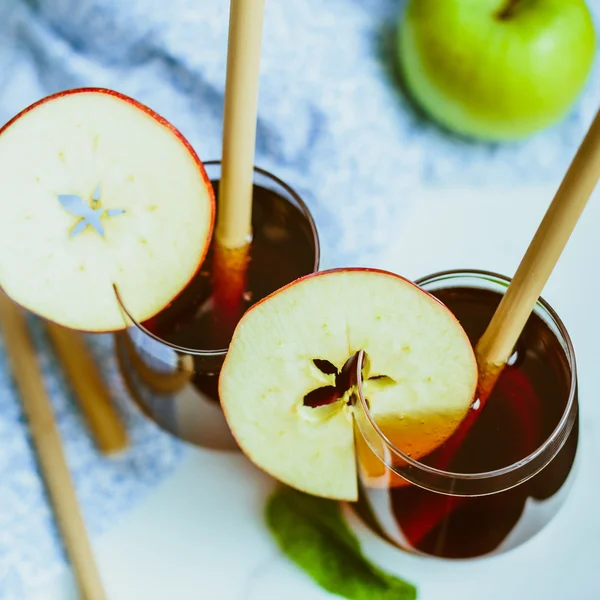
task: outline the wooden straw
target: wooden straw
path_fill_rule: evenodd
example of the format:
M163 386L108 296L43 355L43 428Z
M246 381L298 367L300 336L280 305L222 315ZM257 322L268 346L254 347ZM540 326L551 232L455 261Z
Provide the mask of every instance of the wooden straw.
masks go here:
M127 448L130 443L126 429L109 393L108 389L81 334L77 332L48 321L46 328L75 395L88 427L99 450L106 455L112 455L120 452Z
M212 269L215 306L218 322L223 331L217 332L218 336L228 340L241 315L246 282L246 276L252 232L252 199L258 99L260 58L264 9L264 0L231 0L227 68L225 93L222 170L218 193L218 208Z
M479 368L479 394L483 400L488 397L497 379L510 356L519 337L544 287L583 211L600 177L600 115L599 111L575 156L559 188L488 327L476 347L476 352Z
M86 532L84 523L66 461L63 453L60 436L54 418L50 402L46 394L42 377L37 360L36 351L28 331L22 311L0 290L0 323L4 336L8 355L16 381L21 393L24 411L28 419L32 439L37 451L38 459L65 545L75 572L75 576L83 600L106 600L101 581Z
M218 217L215 234L218 242L226 248L233 249L246 246L251 238L252 195L259 80L259 72L264 6L264 0L231 0L227 68L225 92L222 173L219 189Z

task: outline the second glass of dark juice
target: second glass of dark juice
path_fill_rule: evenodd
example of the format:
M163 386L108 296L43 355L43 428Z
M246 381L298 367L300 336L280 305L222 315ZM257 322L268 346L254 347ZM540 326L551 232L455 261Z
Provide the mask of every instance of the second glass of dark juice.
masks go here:
M499 553L515 548L535 535L553 518L565 500L573 480L578 438L578 410L576 365L573 347L565 326L548 303L540 299L528 320L509 361L490 396L484 404L475 396L469 413L453 435L427 456L415 456L411 449L419 446L401 435L402 415L391 421L379 422L369 409L368 397L359 384L355 409L361 491L358 512L376 532L402 549L414 553L444 558L464 559ZM460 322L474 347L486 328L509 284L509 280L501 275L482 271L448 271L423 278L415 283L444 303ZM425 420L422 435L432 435Z
M172 403L175 395L190 384L201 397L218 404L218 378L230 341L215 333L219 331L212 287L212 246L200 270L183 291L170 305L149 321L137 323L116 337L116 350L121 370L132 396L142 410L160 425L174 433L178 431ZM305 203L293 189L281 180L264 170L255 167L253 187L252 238L243 304L244 311L261 299L294 280L318 270L320 257L319 239L314 221ZM203 163L217 198L221 171L221 161L212 161Z

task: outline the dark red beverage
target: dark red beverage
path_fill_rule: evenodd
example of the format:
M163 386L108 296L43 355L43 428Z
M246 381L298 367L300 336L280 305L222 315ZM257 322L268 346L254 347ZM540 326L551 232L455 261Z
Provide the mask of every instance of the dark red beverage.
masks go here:
M294 280L317 270L319 259L319 244L314 222L305 204L286 184L264 171L255 168L252 221L253 234L248 265L246 290L243 299L243 310L269 294ZM129 343L129 352L137 353L140 359L160 372L162 359L166 364L164 379L168 379L178 361L169 354L179 357L187 355L192 358L194 370L193 381L197 388L213 399L218 399L218 377L230 340L232 332L219 321L219 314L214 308L212 276L213 252L211 248L201 269L180 295L158 315L141 326L153 336L144 335L141 328L136 329L133 344ZM217 197L220 173L220 163L204 163ZM160 392L163 382L159 381L155 391ZM151 379L146 377L146 385Z
M244 310L259 300L290 282L315 270L316 250L312 223L303 211L272 190L255 185L253 196L253 238L251 246L246 293L244 297ZM231 339L213 309L212 280L212 247L203 267L179 297L165 310L144 325L154 334L170 343L187 348L198 348L208 350L226 349ZM200 356L195 356L194 384L213 397L217 397L218 369L210 368ZM216 196L218 194L218 181L212 181Z
M364 490L363 507L370 507L371 516L385 535L406 549L442 557L455 558L473 557L507 549L531 536L556 512L564 494L560 493L572 469L577 448L578 432L576 413L577 402L570 343L565 344L562 332L547 317L554 315L541 310L531 315L510 362L503 372L492 394L482 408L476 401L471 411L480 411L466 433L460 430L442 446L419 461L421 465L457 475L437 481L434 472L420 473L418 468L402 467L395 472L408 474L410 479L421 486L405 484L397 478L398 486L383 490ZM474 346L483 333L501 299L501 291L457 284L429 290L456 315ZM540 456L529 460L525 466L512 472L511 468L540 450ZM491 473L501 473L485 477L474 476L469 482L469 475ZM558 431L555 442L547 443Z

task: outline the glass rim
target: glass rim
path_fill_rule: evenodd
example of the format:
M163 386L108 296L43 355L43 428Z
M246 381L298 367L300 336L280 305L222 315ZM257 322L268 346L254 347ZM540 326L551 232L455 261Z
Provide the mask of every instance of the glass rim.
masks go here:
M357 396L370 425L390 451L404 461L407 465L420 472L447 480L471 481L494 480L513 473L533 463L552 447L564 435L564 441L555 448L550 459L539 469L504 489L510 489L533 476L547 465L559 451L567 437L564 433L567 427L572 428L573 422L568 424L576 407L577 377L576 357L572 341L564 324L553 308L540 295L535 307L541 307L550 318L557 329L564 348L570 371L569 397L566 403L562 416L554 429L538 448L520 460L499 469L473 473L464 473L448 471L430 466L405 454L392 443L377 425L366 400L362 385L362 361L360 355L356 368L356 378ZM441 271L416 279L413 283L422 289L422 285L439 280L453 279L462 277L488 280L505 285L510 283L511 278L489 271L474 269L455 269ZM422 290L431 295L430 291Z
M262 175L273 182L291 196L306 218L309 224L314 245L315 255L313 266L313 273L318 271L320 263L320 256L321 252L319 236L315 221L306 203L294 189L280 178L261 167L253 166L254 174ZM209 358L218 357L224 357L227 353L230 347L211 349L202 349L192 348L175 344L164 339L150 331L141 323L136 320L127 309L115 286L115 292L119 305L133 325L155 341L164 345L180 353ZM222 160L211 160L202 162L203 167L209 167L222 165Z

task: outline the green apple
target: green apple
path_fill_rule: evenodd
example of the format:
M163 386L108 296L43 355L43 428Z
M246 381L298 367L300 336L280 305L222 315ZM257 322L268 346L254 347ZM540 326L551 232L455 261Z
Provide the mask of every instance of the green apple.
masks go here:
M363 366L364 392L376 423L391 442L416 459L432 451L452 435L471 407L477 382L477 367L470 341L454 316L442 303L409 281L389 272L366 269L339 269L306 276L277 291L248 310L236 327L219 380L219 394L225 417L240 447L256 465L290 486L315 495L346 500L357 500L357 458L369 479L378 477L379 464L354 431L351 360L362 349L368 358Z
M522 138L555 122L565 114L584 86L593 62L596 44L594 26L584 0L410 0L398 29L398 50L400 66L409 91L423 110L444 126L458 133L486 140L508 140Z
M214 194L201 161L180 132L152 110L129 97L104 89L75 89L47 97L23 111L0 129L0 287L17 303L50 320L70 328L89 331L115 331L128 326L114 290L115 285L129 313L139 322L154 316L178 295L198 270L209 247L215 212Z

